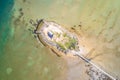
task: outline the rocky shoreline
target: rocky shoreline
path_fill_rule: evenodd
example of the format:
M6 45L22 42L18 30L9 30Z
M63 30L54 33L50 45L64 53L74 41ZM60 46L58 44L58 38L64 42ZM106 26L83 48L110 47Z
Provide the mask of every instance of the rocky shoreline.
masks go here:
M88 69L86 70L86 74L90 76L90 80L115 80L115 79L113 79L107 75L103 73L98 69L93 66L91 64L88 64L86 66ZM117 80L117 79L116 80Z

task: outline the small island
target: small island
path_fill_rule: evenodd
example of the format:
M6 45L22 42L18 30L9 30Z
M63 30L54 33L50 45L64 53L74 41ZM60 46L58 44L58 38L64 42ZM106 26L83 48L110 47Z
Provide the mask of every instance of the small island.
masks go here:
M78 41L77 37L73 34L72 34L68 31L64 29L58 24L54 22L46 21L42 19L43 20L40 20L35 31L35 34L36 32L38 38L44 45L49 47L51 48L53 52L57 53L58 55L65 54L66 54L72 51L79 51ZM56 52L58 51L62 52L60 54Z

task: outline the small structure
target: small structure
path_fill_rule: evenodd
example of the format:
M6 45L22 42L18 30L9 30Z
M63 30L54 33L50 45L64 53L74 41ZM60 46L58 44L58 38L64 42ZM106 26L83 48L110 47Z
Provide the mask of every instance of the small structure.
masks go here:
M51 38L53 38L53 33L49 31L47 33L49 38L53 39Z

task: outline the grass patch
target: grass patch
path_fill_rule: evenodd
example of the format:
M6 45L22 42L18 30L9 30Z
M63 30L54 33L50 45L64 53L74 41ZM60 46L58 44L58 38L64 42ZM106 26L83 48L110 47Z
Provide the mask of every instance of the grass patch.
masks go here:
M67 49L72 49L70 48L75 49L75 46L77 45L75 45L77 41L76 40L76 39L69 37L69 42L66 42L65 45Z
M65 33L63 35L62 33L63 38L64 39L58 42L56 42L59 46L60 48L64 50L71 49L76 49L76 45L77 41L75 38L70 36ZM60 34L57 34L57 37L61 35ZM63 43L63 41L64 41L64 42Z
M59 42L57 42L57 43L61 49L66 50L65 45Z

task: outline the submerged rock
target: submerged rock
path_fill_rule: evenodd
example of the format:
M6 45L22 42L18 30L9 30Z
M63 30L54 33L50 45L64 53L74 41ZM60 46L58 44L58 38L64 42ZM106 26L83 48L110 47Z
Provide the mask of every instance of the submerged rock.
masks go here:
M6 70L6 72L8 75L12 73L13 69L12 71L12 68L8 67Z

